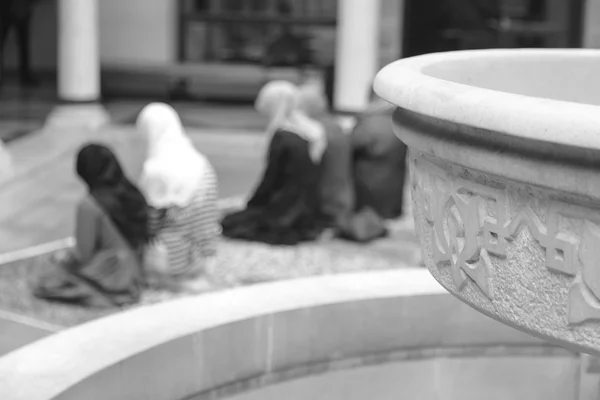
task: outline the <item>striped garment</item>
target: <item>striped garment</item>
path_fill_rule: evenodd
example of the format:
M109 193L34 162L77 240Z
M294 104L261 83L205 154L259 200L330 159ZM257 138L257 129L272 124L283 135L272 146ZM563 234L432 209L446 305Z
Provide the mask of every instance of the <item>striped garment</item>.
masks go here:
M221 228L219 223L217 178L213 168L209 167L190 204L183 208L175 207L169 208L162 216L160 211L151 212L150 219L150 228L152 232L157 232L157 239L166 246L169 258L169 271L172 276L195 275L202 272L205 261L216 253L216 240L220 233Z

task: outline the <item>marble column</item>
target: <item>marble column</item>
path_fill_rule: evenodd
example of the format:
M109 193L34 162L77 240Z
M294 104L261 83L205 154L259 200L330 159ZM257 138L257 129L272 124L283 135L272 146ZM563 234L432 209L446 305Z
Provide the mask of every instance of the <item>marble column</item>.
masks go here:
M600 48L600 0L586 0L584 6L584 14L582 24L583 24L582 41L582 47L587 48Z
M335 67L336 71L334 97L334 108L340 111L359 112L364 110L368 104L373 80L379 68L379 39L380 29L379 25L381 4L379 0L338 0L338 20Z
M62 103L49 115L46 125L53 127L71 127L95 129L105 125L109 120L107 112L99 102L101 97L100 82L99 33L97 0L58 0L58 96Z

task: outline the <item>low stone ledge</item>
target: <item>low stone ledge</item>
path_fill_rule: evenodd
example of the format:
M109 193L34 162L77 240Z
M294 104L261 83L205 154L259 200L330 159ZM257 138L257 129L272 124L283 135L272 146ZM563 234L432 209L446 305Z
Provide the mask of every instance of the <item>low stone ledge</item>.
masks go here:
M0 311L0 357L21 347L59 331L61 327L40 322L36 320L1 310Z
M14 352L0 359L0 398L4 400L97 399L124 399L175 400L188 398L228 387L244 388L244 382L270 383L274 380L309 373L311 369L326 371L333 367L348 368L366 362L385 362L400 354L417 356L418 352L434 355L442 349L465 349L503 346L507 348L535 348L542 355L547 347L543 342L484 317L450 296L422 268L396 271L347 274L265 284L178 300L128 311L63 331Z

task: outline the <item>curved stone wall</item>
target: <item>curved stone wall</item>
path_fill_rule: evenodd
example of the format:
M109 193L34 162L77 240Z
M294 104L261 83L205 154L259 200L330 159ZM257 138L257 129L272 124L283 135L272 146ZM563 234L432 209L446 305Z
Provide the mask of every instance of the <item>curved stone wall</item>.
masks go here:
M525 354L529 357L561 357L570 361L569 376L576 377L579 360L575 355L509 328L481 315L453 298L422 268L396 271L348 274L270 283L177 300L124 312L58 333L11 353L0 359L0 400L99 399L127 399L168 400L218 398L255 388L304 376L418 358L491 356L501 354Z

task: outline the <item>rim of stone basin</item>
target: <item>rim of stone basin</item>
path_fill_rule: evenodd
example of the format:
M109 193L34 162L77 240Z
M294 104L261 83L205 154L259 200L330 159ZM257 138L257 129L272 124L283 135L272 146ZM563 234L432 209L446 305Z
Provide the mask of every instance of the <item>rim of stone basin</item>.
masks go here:
M401 108L432 118L509 135L513 141L518 138L556 144L574 149L579 148L593 151L595 158L600 150L600 107L595 105L500 91L457 82L439 77L442 66L451 72L459 66L464 67L468 61L476 68L489 68L499 61L505 63L513 61L520 62L529 60L541 63L556 61L565 62L588 61L590 67L600 65L600 51L591 49L490 49L435 53L403 59L389 64L378 73L374 83L375 92L389 102ZM566 82L553 82L558 86ZM551 147L541 147L541 152Z
M580 200L591 204L596 203L600 197L600 107L583 102L600 102L600 81L589 82L589 78L595 75L594 68L600 64L600 51L575 49L518 49L500 50L495 49L436 53L399 60L383 68L376 77L374 87L378 95L398 107L394 115L395 131L411 149L425 153L457 165L531 185L545 187L563 196L579 196ZM531 80L533 89L521 84L525 80L512 77L519 73L524 74ZM551 87L545 84L554 74L558 77L553 84L562 87ZM533 91L547 97L537 97L521 94ZM568 101L558 100L564 96ZM497 80L489 79L490 74Z

